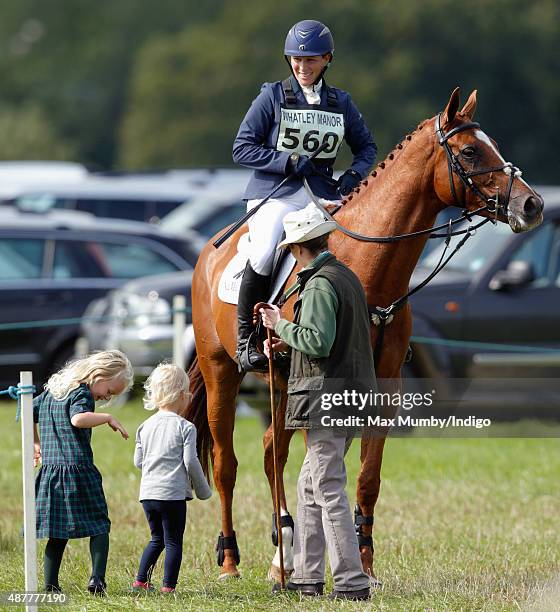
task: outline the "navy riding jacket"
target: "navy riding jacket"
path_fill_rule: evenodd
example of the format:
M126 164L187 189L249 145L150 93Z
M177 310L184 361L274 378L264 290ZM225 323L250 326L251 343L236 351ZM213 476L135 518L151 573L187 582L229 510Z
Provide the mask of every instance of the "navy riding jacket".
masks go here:
M327 86L323 78L320 105L309 105L295 77L291 76L289 81L297 104L287 107L285 92L281 81L263 84L260 94L253 102L241 124L233 146L233 162L254 170L245 192L244 199L265 198L290 171L290 152L278 144L282 139L284 144L298 143L300 153L310 155L312 150L301 149L307 137L308 143L320 142L321 138L329 138L336 143L340 138L333 132L325 132L328 121L336 123L332 118L340 117L339 124L343 116L343 137L353 153L352 167L363 179L368 173L376 160L377 148L361 114L346 91ZM308 177L309 185L317 197L334 200L339 198L335 187L317 173ZM294 193L302 187L302 178L294 177L274 196L280 198ZM325 160L317 160L317 169L332 177L335 157ZM307 114L314 121L324 125L299 126L298 122L305 123ZM299 111L298 115L290 114L290 108ZM292 123L285 125L286 116ZM305 111L315 111L314 115ZM312 131L313 126L320 128Z

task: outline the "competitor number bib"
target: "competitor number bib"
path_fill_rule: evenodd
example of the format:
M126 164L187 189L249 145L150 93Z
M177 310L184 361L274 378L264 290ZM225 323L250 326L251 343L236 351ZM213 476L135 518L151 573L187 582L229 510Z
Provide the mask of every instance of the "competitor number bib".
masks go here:
M280 111L281 115L276 150L291 153L297 153L301 155L310 155L324 143L328 146L318 155L316 159L334 160L344 137L345 127L343 113L311 108L297 109L281 107Z

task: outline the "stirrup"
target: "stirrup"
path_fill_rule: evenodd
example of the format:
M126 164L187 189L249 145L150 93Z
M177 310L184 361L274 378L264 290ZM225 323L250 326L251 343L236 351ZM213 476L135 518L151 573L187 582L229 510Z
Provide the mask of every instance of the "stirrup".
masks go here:
M238 347L236 355L237 355L238 366L239 372L264 371L268 371L268 360L266 356L258 352L256 346L251 342L253 335L252 333L247 340L242 342Z

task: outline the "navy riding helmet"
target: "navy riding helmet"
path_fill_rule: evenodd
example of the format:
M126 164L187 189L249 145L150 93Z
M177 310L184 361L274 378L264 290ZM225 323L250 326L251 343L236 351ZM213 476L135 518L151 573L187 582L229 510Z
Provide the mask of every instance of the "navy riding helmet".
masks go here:
M284 52L284 56L314 56L318 55L322 56L328 53L334 54L334 43L332 35L328 27L319 21L311 20L305 20L297 23L290 29L287 35L285 43Z
M292 69L289 56L301 57L306 56L321 56L330 53L332 59L334 52L334 43L332 35L328 27L316 20L304 20L295 24L289 31L285 41L284 52L284 56L291 70ZM328 66L328 63L323 69L314 83L318 83L321 79Z

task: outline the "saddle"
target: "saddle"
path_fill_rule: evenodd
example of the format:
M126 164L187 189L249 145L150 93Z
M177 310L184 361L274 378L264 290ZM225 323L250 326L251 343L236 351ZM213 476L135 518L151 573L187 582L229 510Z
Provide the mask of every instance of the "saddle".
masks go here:
M250 242L249 233L247 232L240 237L238 244L237 252L227 265L222 273L219 283L218 290L218 297L222 302L237 305L240 286L244 270L249 257L250 247ZM276 252L271 279L271 290L268 302L275 303L281 295L282 289L294 268L296 261L287 249L281 249Z

